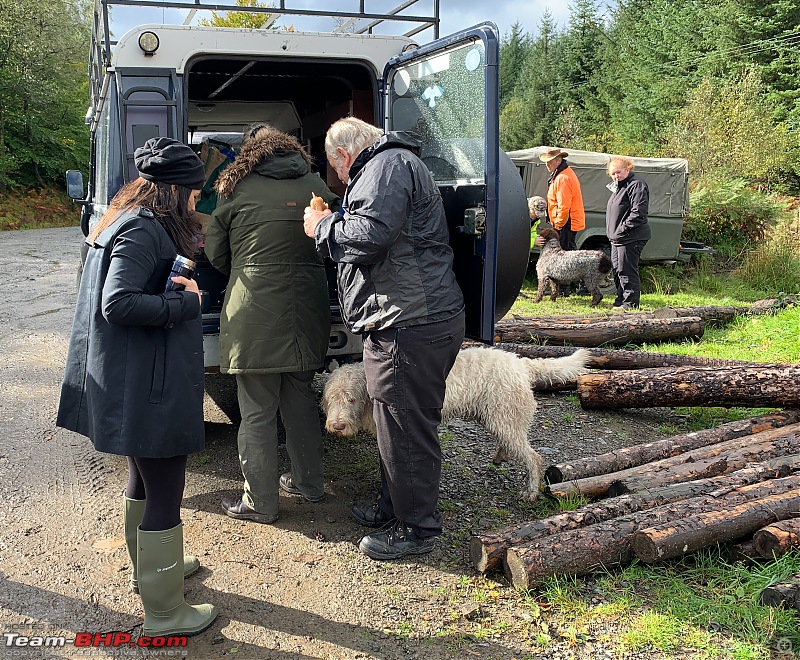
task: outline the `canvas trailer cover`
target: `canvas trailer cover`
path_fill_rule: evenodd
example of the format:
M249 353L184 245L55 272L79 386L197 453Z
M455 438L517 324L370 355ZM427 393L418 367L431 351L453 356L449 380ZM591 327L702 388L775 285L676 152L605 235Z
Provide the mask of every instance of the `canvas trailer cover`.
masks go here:
M650 192L650 215L661 217L685 217L688 213L689 207L688 184L688 161L681 158L654 158L632 157L636 171L647 182ZM613 154L565 149L568 154L566 159L580 180L585 211L605 213L610 193L606 186L611 181L606 172L607 165ZM552 147L538 146L532 148L506 152L516 165L529 164L525 191L529 197L535 195L546 196L549 172L538 156Z

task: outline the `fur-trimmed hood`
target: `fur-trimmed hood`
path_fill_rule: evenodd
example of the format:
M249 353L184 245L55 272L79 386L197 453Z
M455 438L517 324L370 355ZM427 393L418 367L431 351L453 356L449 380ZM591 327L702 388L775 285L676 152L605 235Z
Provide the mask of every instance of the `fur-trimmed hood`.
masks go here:
M290 135L270 128L263 128L244 144L233 163L221 172L214 186L217 193L223 197L229 197L242 179L254 172L263 176L277 179L298 178L310 172L311 158L296 139Z

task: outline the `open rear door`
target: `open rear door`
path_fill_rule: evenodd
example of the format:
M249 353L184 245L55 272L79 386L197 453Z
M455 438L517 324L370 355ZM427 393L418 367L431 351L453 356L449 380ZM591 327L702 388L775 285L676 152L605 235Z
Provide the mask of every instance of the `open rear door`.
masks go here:
M401 54L387 64L384 74L384 122L386 131L415 131L422 140L421 157L433 174L442 193L455 255L455 271L466 301L466 333L469 338L491 343L493 339L496 301L498 227L499 149L498 68L499 47L497 27L491 23L484 23Z

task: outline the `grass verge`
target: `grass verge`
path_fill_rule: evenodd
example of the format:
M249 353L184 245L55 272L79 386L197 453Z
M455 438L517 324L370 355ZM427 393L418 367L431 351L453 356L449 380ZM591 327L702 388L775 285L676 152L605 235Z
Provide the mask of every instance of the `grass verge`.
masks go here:
M10 191L0 194L0 230L40 229L57 227L78 226L80 222L80 208L63 192L54 189L30 190Z

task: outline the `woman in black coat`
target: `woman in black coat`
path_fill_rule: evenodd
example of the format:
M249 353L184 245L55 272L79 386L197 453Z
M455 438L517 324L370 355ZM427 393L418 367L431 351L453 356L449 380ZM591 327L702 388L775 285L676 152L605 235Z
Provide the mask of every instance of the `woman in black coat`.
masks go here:
M195 280L169 276L176 254L193 259L199 227L193 218L194 201L205 180L202 162L188 146L169 138L153 138L135 152L135 162L141 176L121 189L87 240L88 250L79 290L57 420L57 425L89 437L97 451L126 456L130 473L123 498L126 543L133 564L132 587L141 594L145 612L143 632L148 636L194 634L206 629L218 614L212 605L189 606L183 599L183 576L200 568L195 557L184 557L180 508L185 482L187 454L204 449L202 398L204 374L199 290ZM182 290L164 291L169 279Z
M611 257L616 293L614 309L628 310L638 308L640 303L641 288L639 272L639 264L640 256L647 242L651 237L651 229L648 223L649 199L649 190L646 182L633 174L634 162L631 158L620 156L613 156L609 162L606 170L613 181L608 186L612 193L607 204L606 221L606 232L611 244Z

